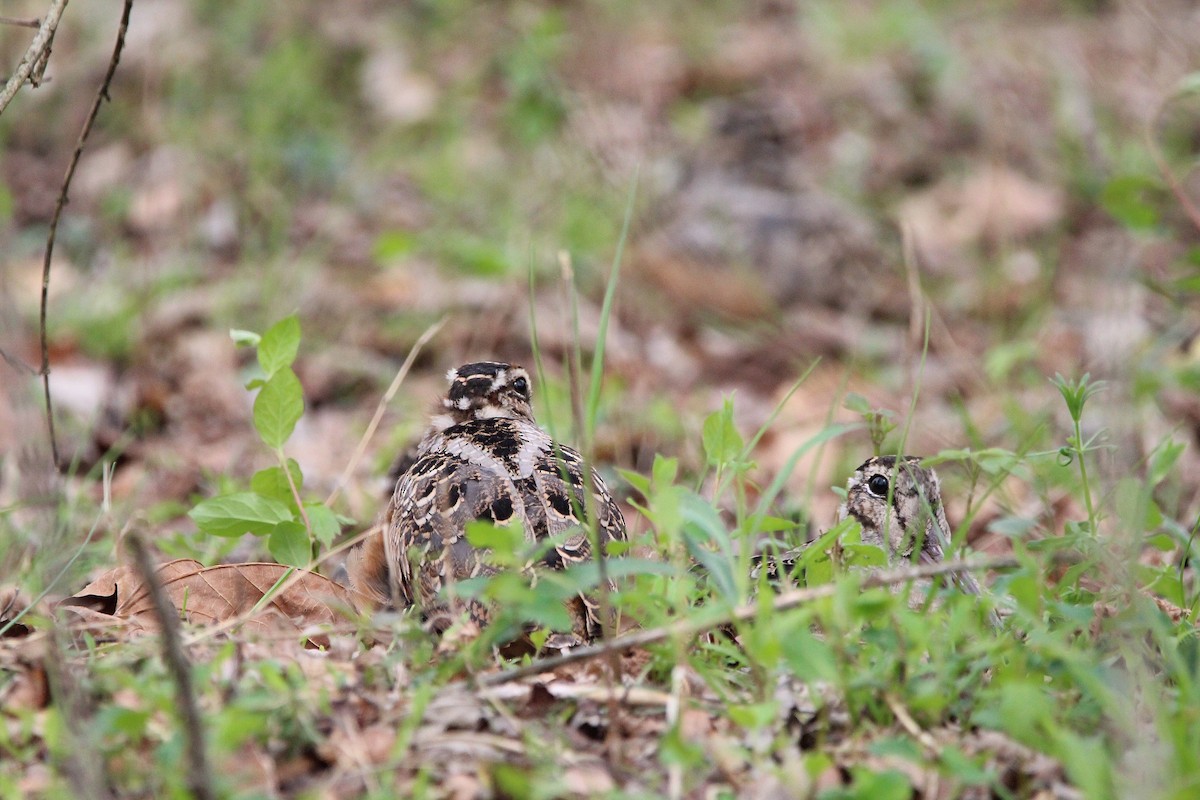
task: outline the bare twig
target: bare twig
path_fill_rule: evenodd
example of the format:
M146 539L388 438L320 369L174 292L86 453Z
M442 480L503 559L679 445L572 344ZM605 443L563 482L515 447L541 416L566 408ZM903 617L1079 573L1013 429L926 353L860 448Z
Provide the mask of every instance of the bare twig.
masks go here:
M202 720L193 690L190 664L184 652L177 609L171 604L156 574L148 549L138 534L132 533L126 538L137 569L151 599L161 630L162 655L176 686L176 693L187 745L188 785L193 797L203 800L211 800L216 797L212 785L202 724Z
M1189 220L1195 228L1200 229L1200 212L1176 177L1156 141L1154 133L1149 124L1143 134L1148 152L1172 194L1183 209Z
M557 668L638 647L642 647L676 637L690 637L731 623L749 620L762 613L761 603L754 601L724 614L698 616L679 620L670 624L608 640L596 645L580 648L554 658L546 659L513 669L481 676L475 682L481 686L491 686L551 671ZM868 576L861 582L864 589L886 586L961 571L970 572L1018 567L1021 563L1014 555L954 561L882 571ZM831 596L837 591L837 584L826 584L821 586L792 590L778 595L772 604L772 610L778 612Z
M78 138L75 150L63 180L49 228L44 256L39 324L41 351L40 373L42 378L52 456L55 466L60 463L55 432L49 380L49 357L47 333L46 329L50 270L57 229L63 210L68 201L69 188L84 146L97 116L102 101L108 98L108 91L122 52L129 21L133 0L125 0L114 49L106 72Z
M0 16L0 24L20 27L35 28L39 28L42 23L40 19L24 19Z
M894 694L888 692L884 698L887 705L892 711L900 725L924 747L931 758L939 758L942 751L941 747L932 735L920 727L908 710Z
M23 372L29 375L37 375L38 371L18 357L9 353L0 347L0 357L14 369L20 372Z
M37 33L18 65L17 69L0 92L0 115L6 107L35 72L44 70L56 29L68 0L54 0L41 22ZM22 24L17 21L6 21L10 24Z

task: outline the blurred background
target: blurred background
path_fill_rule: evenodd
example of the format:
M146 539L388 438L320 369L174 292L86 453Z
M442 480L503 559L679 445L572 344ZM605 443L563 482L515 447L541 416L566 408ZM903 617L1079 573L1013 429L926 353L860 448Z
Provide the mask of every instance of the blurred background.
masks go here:
M703 467L699 425L732 392L740 431L749 437L811 366L754 453L763 481L827 423L860 418L843 404L850 392L893 414L913 454L996 446L1028 457L970 531L984 550L1005 517L1051 532L1072 509L1071 474L1055 457L1070 423L1049 377L1087 373L1109 384L1090 406L1084 432L1107 431L1097 458L1107 479L1134 471L1167 438L1190 444L1169 484L1179 514L1194 518L1200 397L1199 229L1200 13L1192 2L1091 0L711 2L214 2L210 0L137 0L117 76L79 165L54 251L48 330L60 447L79 503L100 503L99 465L113 460L114 527L136 523L163 532L163 549L192 529L186 509L272 461L250 426L252 352L236 349L229 328L259 330L296 311L305 332L297 367L308 409L288 446L312 491L327 494L348 462L381 395L419 334L444 315L448 322L420 356L344 496L342 510L365 526L379 510L387 465L422 429L449 366L492 357L533 365L533 324L546 370L537 411L573 442L565 359L576 343L593 352L604 290L630 213L607 348L595 457L604 464L647 472L656 453L679 456L692 474ZM0 507L33 508L49 459L38 378L38 307L45 237L65 168L113 48L120 2L69 4L41 88L24 90L0 118ZM839 439L795 470L783 505L825 527L837 502L829 489L872 452L862 431ZM971 468L943 467L952 522L965 512ZM11 72L34 32L0 24L0 60ZM5 2L4 16L40 17L47 2ZM3 527L37 539L37 526L6 513Z

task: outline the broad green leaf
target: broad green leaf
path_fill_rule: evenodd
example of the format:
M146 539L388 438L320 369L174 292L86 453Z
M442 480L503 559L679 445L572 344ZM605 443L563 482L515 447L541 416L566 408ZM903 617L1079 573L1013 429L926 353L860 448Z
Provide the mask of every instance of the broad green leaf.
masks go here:
M817 681L836 682L840 676L837 660L830 646L824 641L814 636L806 626L799 626L782 639L783 654L793 674L807 681Z
M672 485L675 481L678 471L678 459L663 456L656 453L652 468L652 485L656 488L661 488Z
M919 761L922 755L920 747L911 737L898 735L884 737L873 742L868 746L867 751L873 755L880 756L894 756L913 761Z
M305 509L311 527L312 533L323 547L329 547L340 532L341 525L336 514L322 503L306 504Z
M818 558L807 564L804 570L805 586L811 587L831 583L834 575L834 571L832 559L827 556L823 558Z
M512 563L520 553L525 541L525 531L518 525L495 525L486 521L472 521L465 526L465 535L472 547L491 550L493 562L503 564Z
M295 508L295 498L287 477L282 467L276 466L266 468L255 473L250 480L250 488L257 494L277 500ZM303 478L301 470L297 462L289 458L287 462L289 471L298 491L303 485Z
M268 380L281 370L292 365L298 352L301 335L301 327L297 315L292 315L277 322L262 335L257 352L259 363Z
M1159 222L1159 211L1154 196L1161 191L1161 185L1157 180L1143 175L1128 174L1115 177L1108 182L1103 191L1100 199L1101 205L1111 216L1127 228L1134 230L1146 230L1155 228Z
M871 406L869 402L863 395L853 392L849 392L845 397L843 404L843 408L859 414L868 414L871 410Z
M1009 516L997 518L987 525L987 531L1009 538L1019 539L1024 537L1036 528L1038 524L1036 520L1022 517Z
M676 568L662 561L632 557L610 559L605 563L606 573L610 581L638 575L657 575L672 576L676 574ZM589 590L599 585L599 566L593 559L582 563L573 565L561 572L548 573L545 578L560 581L566 586L571 594Z
M939 757L942 765L949 774L965 784L977 786L987 785L993 778L991 773L984 765L987 757L983 755L969 756L961 750L952 745L947 745L940 750Z
M285 367L274 374L260 390L254 402L253 414L255 427L263 441L269 446L275 448L282 447L292 433L304 410L303 394L301 385L293 370Z
M728 706L728 713L731 720L736 724L753 730L762 729L773 723L778 715L778 704L775 700L766 702L747 704L732 704Z
M484 579L483 596L495 602L502 616L520 623L530 622L560 631L571 631L572 622L563 602L575 593L552 580L539 579L532 587L526 575L511 571L504 571Z
M769 533L794 530L800 527L800 523L794 520L780 517L768 516L758 520L757 528L758 532Z
M303 525L298 522L288 520L277 524L271 533L268 542L268 547L272 556L278 563L290 566L301 567L307 566L312 557L311 542L307 531Z
M842 549L844 563L848 566L857 567L882 567L887 566L887 554L881 547L871 544L843 544Z
M739 458L743 445L743 440L733 423L733 405L731 400L726 399L722 409L707 416L703 424L702 433L703 445L709 464L726 464Z
M219 536L240 536L248 532L257 535L269 534L277 523L292 519L292 511L280 501L251 492L246 492L212 498L203 501L190 511L189 515L202 532Z
M646 477L630 470L618 469L618 474L632 487L644 497L649 497L650 489L650 480Z
M1081 791L1081 796L1091 798L1114 798L1118 796L1115 786L1111 757L1101 734L1086 736L1058 727L1055 731L1056 754L1064 765L1071 780ZM1134 796L1141 793L1134 791Z
M913 788L906 774L894 769L889 769L879 772L873 772L866 768L856 768L852 770L853 778L852 789L853 793L848 795L850 797L874 800L908 800L913 794Z
M546 628L539 628L529 633L529 639L536 651L542 648L552 632Z
M94 722L96 730L103 731L109 735L117 733L132 737L139 737L143 735L149 720L154 713L149 709L138 710L118 705L109 705L98 710Z

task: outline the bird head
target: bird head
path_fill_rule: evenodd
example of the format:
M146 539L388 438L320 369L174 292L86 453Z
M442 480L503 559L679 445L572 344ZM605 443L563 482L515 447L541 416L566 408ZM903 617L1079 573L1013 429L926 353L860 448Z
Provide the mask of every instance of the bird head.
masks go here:
M442 411L434 417L434 427L441 429L473 420L505 418L533 421L531 402L532 388L528 372L522 367L501 362L475 362L451 370L446 374L450 384L442 403Z

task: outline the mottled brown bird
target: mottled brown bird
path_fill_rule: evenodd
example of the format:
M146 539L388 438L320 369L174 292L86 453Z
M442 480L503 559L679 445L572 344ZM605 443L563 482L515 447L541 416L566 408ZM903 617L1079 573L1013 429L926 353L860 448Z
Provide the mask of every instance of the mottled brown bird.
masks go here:
M931 564L943 561L951 538L951 530L944 511L938 477L933 470L921 466L919 457L876 456L869 459L857 468L846 484L846 499L837 512L839 521L852 517L862 526L861 541L884 549L890 564L909 562ZM808 544L779 555L759 557L752 573L754 581L765 568L768 580L774 582L780 575L789 573ZM981 594L980 586L969 572L952 572L949 577L962 592L975 595ZM915 581L918 590L912 597L914 604L922 603L931 581ZM999 619L991 613L993 624Z
M890 562L909 561L931 564L943 561L951 538L951 530L944 511L938 477L933 470L921 466L919 457L905 456L898 462L895 456L878 456L869 459L858 467L847 483L847 498L839 510L839 521L851 516L862 525L862 542L879 546L887 553ZM967 594L980 594L980 587L970 572L956 572L950 574L957 587Z
M552 541L524 571L557 570L592 559L586 514L594 513L601 543L625 539L625 521L599 474L587 467L578 451L557 443L537 425L532 412L530 377L524 368L498 361L466 364L448 373L449 389L416 452L415 461L399 477L383 520L383 530L353 554L347 565L353 588L377 606L396 608L416 606L431 627L442 631L465 611L478 626L487 625L495 611L484 601L448 597L444 588L458 581L497 573L487 551L471 546L464 529L474 519L523 527L528 543ZM600 631L597 603L590 596L581 595L567 604L573 627L566 643L592 641Z

